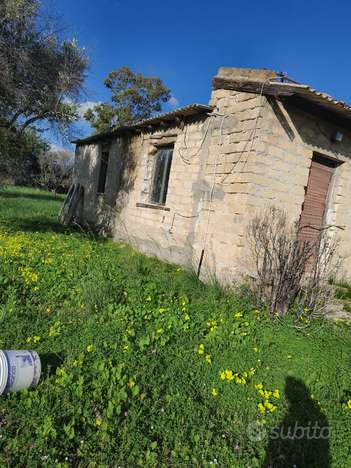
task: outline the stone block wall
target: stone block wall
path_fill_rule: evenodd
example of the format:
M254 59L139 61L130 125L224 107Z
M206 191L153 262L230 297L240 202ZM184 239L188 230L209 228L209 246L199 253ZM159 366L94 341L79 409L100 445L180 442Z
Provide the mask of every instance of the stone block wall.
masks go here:
M340 245L340 255L345 258L343 265L345 274L350 271L351 263L349 256L351 245L351 212L350 193L351 169L350 165L351 149L351 133L317 117L300 110L287 103L253 94L224 90L215 90L210 103L220 115L216 119L222 122L222 138L217 128L212 134L206 171L206 181L225 196L219 198L214 197L210 206L209 202L203 202L194 248L199 256L203 247L203 237L207 236L205 255L205 262L216 269L218 274L231 278L244 273L249 273L252 263L248 235L248 226L254 214L259 213L265 206L274 205L290 214L292 221L299 219L301 212L308 180L311 161L314 154L331 159L337 163L330 185L330 192L326 209L326 224L335 226L329 230L330 235L339 235L342 241ZM331 143L329 137L340 130L344 135L342 143ZM207 226L208 213L210 209L210 221Z
M201 114L188 117L183 130L175 120L170 126L146 130L141 134L121 132L112 138L105 195L97 195L97 188L102 148L106 141L102 138L94 143L77 146L74 179L86 187L83 202L79 204L77 216L80 220L86 219L96 226L100 226L104 234L111 235L115 241L128 240L139 250L147 254L155 254L169 262L184 263L191 258L197 263L204 248L205 252L202 273L204 280L212 269L229 280L242 274L250 274L252 263L247 229L253 216L267 206L273 204L289 213L292 221L300 218L313 154L332 159L337 163L331 182L326 214L327 223L334 226L330 231L332 236L338 234L342 241L340 253L345 258L344 271L349 272L351 265L351 257L347 259L351 246L351 133L315 116L298 109L286 102L255 94L220 89L213 91L209 105L215 109L213 115ZM174 144L174 150L165 209L157 210L137 205L148 204L155 153L158 147L167 144ZM332 143L329 137L340 130L344 135L342 142ZM259 79L265 80L268 75L264 73ZM170 134L174 137L153 138Z
M192 247L197 216L200 194L210 190L208 186L202 184L198 175L205 171L208 152L208 117L206 113L187 117L184 129L180 129L178 123L174 122L169 127L159 127L144 132L143 137L139 134L127 135L121 133L113 137L110 149L105 194L97 194L97 188L101 157L104 140L89 144L77 146L74 179L86 187L84 198L77 211L77 219L82 222L87 219L94 227L100 228L103 234L111 235L115 241L124 240L131 242L136 249L148 254L155 254L168 261L178 263L184 263L192 258ZM173 144L174 148L165 207L157 210L137 204L149 205L149 198L155 154L158 148ZM128 181L121 183L121 173L127 160L134 160L132 165L129 161ZM169 134L177 136L169 137L162 137Z

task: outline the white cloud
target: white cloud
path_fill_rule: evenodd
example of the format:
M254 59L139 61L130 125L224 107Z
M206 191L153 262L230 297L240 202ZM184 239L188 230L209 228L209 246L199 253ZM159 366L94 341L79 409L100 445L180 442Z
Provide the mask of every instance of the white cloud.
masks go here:
M88 109L93 109L96 105L101 104L101 101L99 102L85 101L78 109L78 115L79 117L78 122L84 125L87 125L88 123L83 117L83 116Z
M51 142L49 151L51 152L55 152L64 151L64 149L60 147L53 143L52 144Z
M173 95L168 102L168 105L173 108L175 109L175 108L179 107L179 103L178 99L176 99Z
M74 145L71 144L69 145L65 148L57 146L55 143L51 143L50 146L49 152L52 153L66 153L68 150L71 154L70 159L70 163L74 163L75 148Z

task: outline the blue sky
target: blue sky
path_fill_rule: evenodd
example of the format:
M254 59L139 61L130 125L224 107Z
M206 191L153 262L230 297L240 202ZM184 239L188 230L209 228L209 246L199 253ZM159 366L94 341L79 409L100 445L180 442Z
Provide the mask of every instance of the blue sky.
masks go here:
M109 100L111 92L102 85L109 72L125 65L129 66L135 73L139 71L146 76L159 76L167 87L172 90L172 102L164 105L164 112L193 103L208 104L211 94L211 81L220 67L265 68L285 72L293 80L329 94L334 98L351 104L350 58L351 32L351 2L347 0L326 1L304 0L289 2L274 0L219 0L215 1L179 0L175 1L159 0L142 1L138 0L57 0L56 6L64 15L65 23L74 28L80 46L95 44L95 52L92 58L93 65L87 84L94 91L93 102ZM91 126L80 125L85 137L91 135Z

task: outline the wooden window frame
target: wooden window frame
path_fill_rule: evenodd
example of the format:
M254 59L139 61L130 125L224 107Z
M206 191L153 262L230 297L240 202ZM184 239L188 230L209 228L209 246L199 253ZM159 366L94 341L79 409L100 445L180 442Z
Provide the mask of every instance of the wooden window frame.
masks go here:
M98 184L97 193L101 195L105 194L106 186L107 173L109 156L109 150L102 150L101 152L100 167L99 173Z
M152 173L151 182L149 192L148 203L157 206L164 207L166 202L172 163L174 149L174 145L169 145L165 146L159 146L154 156L153 168ZM157 160L157 155L160 151L164 151L167 150L166 160L165 165L163 172L162 181L160 191L159 200L157 201L151 199L154 185L156 183L155 178L155 172ZM166 175L168 171L168 166L169 168L168 180L166 182ZM162 202L163 194L164 196L164 202Z

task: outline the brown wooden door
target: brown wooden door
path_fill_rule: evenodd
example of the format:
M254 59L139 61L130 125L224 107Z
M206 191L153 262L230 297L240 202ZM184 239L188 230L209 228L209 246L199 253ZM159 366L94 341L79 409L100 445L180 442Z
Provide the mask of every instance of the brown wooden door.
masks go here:
M327 198L330 181L336 164L327 159L317 156L313 156L310 171L308 182L306 189L304 202L302 208L300 222L301 229L299 239L304 240L317 241L322 224L324 211Z

